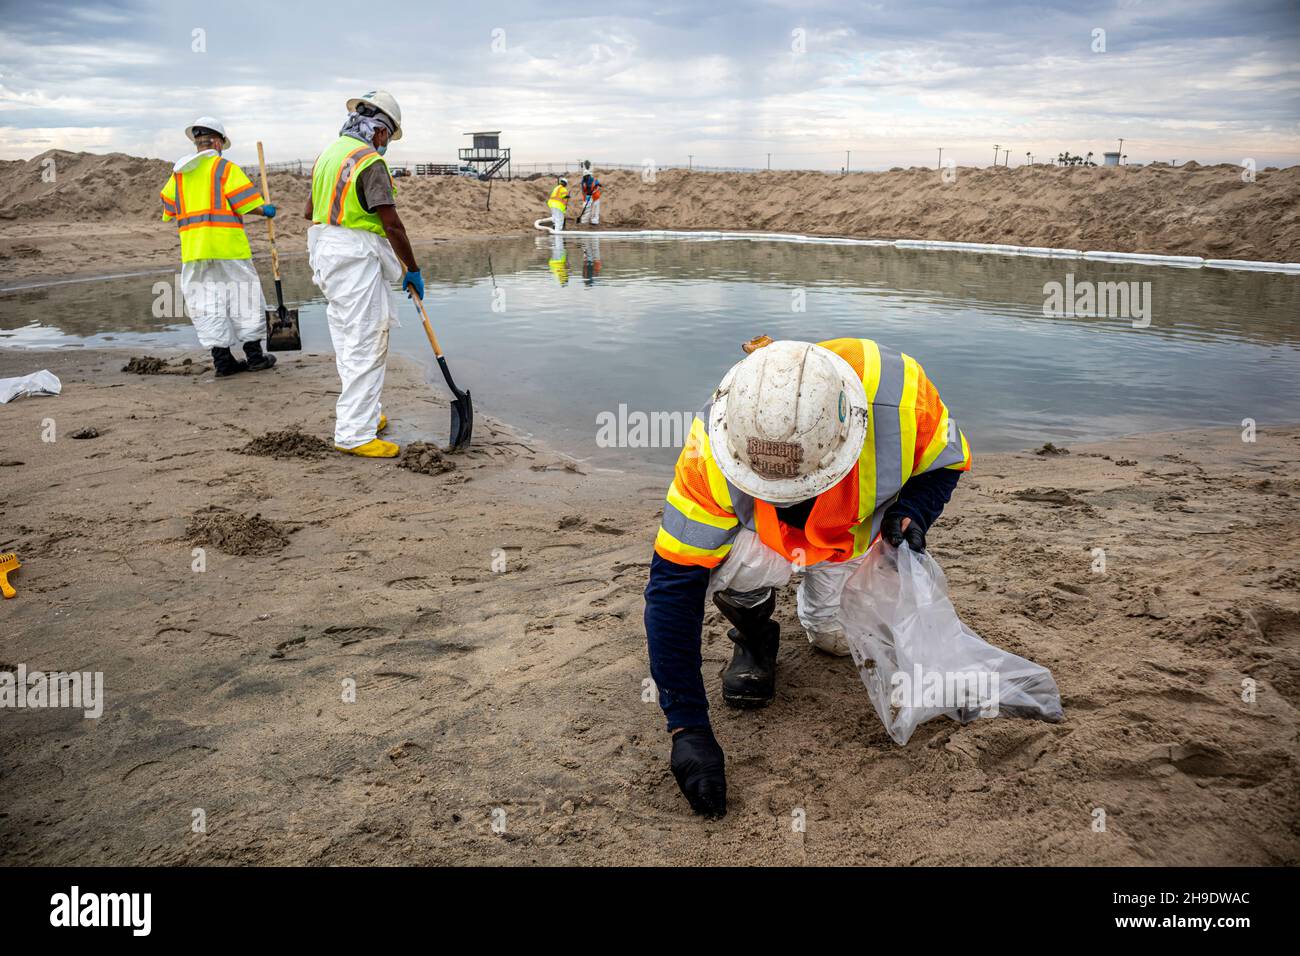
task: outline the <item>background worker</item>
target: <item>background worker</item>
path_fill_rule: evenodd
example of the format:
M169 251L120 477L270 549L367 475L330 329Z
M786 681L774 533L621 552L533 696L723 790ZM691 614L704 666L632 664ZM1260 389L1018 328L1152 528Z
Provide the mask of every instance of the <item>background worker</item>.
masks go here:
M547 203L551 213L553 227L553 231L558 232L563 230L569 192L567 178L562 176L558 179L557 184L550 193Z
M342 387L336 406L335 449L363 457L392 458L401 451L398 445L377 437L388 426L380 401L386 368L390 326L398 323L397 300L389 284L401 277L402 290L424 297L424 283L407 235L396 209L397 189L383 157L389 143L401 138L401 109L391 95L381 89L347 101L348 116L337 138L315 161L305 216L314 223L308 230L308 248L313 280L327 298L327 318Z
M184 131L197 150L177 160L171 176L160 192L164 221L177 221L181 245L183 299L202 346L211 350L216 377L271 368L276 364L276 356L264 353L261 341L265 331L265 302L241 216L257 213L273 219L276 207L266 203L240 167L221 157L231 144L219 119L202 116ZM231 350L236 345L241 345L246 359L236 360Z
M878 533L895 546L905 540L913 550L924 550L927 531L942 511L970 459L967 442L917 361L866 339L846 338L820 344L780 341L758 348L729 371L694 422L667 495L646 590L645 620L651 671L672 738L671 767L679 786L696 813L718 817L726 812L725 757L711 729L701 669L701 630L707 595L732 625L733 657L722 678L723 703L737 707L761 707L773 700L780 627L771 618L776 602L775 588L787 583L795 566L807 569L796 595L798 617L813 648L839 657L850 653L839 615L841 592Z
M588 171L583 177L580 184L582 193L584 197L584 209L578 219L580 224L585 216L591 225L599 225L600 215L601 183Z

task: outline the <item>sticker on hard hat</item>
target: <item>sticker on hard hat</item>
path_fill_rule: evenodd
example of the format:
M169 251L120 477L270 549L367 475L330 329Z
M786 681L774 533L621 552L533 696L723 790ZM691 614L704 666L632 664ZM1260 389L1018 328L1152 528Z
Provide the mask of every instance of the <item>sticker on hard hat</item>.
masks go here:
M840 422L842 423L846 420L847 406L847 399L846 394L842 389L839 394L838 405L838 417Z
M747 451L752 470L762 477L774 479L799 477L799 464L803 458L803 446L797 443L775 441L749 437L747 444Z

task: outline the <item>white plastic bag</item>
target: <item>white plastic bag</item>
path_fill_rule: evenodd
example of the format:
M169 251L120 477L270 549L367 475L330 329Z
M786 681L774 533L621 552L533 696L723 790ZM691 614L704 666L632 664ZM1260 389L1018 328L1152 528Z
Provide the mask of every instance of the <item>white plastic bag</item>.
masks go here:
M61 382L54 374L47 370L42 370L24 376L0 379L0 404L7 403L16 398L26 396L49 395L58 395L61 391Z
M1063 719L1059 692L1049 670L985 642L961 622L950 600L944 572L929 554L912 552L905 542L897 549L878 539L844 589L840 614L854 660L875 709L895 743L906 744L918 724L943 714L964 724L980 717L1004 715L1037 718L1054 722Z

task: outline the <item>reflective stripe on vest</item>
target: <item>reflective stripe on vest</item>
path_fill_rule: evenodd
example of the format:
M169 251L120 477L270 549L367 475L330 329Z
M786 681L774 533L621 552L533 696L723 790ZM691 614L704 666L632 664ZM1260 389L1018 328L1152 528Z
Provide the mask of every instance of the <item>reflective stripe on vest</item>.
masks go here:
M371 155L378 156L378 152L368 145L363 145L349 153L342 161L332 189L328 218L328 223L332 225L342 225L344 200L353 180L353 171L358 164Z

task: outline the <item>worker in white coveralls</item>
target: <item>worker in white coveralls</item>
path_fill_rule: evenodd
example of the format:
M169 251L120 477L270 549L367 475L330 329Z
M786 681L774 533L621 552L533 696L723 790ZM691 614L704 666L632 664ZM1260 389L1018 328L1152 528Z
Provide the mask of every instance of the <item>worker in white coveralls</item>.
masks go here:
M243 225L243 215L260 214L272 219L276 212L240 168L220 155L232 145L220 120L203 116L184 130L197 151L179 159L160 194L164 221L176 220L181 244L183 297L201 345L211 350L216 377L273 368L277 358L262 351L262 340L265 330L265 301ZM241 345L245 360L236 359L230 349Z
M361 457L396 458L400 446L377 437L388 427L380 402L386 367L390 326L398 324L398 301L390 284L400 278L403 291L424 297L424 283L407 235L396 209L397 188L383 157L389 143L402 137L400 108L391 94L378 89L347 101L348 116L336 140L316 158L305 216L314 223L308 230L308 251L314 281L327 298L327 318L342 387L336 407L335 448Z
M568 181L566 177L559 177L556 185L550 193L547 203L552 219L553 231L558 232L563 230L569 195L568 186Z
M726 813L724 754L712 732L701 668L701 628L708 596L732 625L733 658L722 674L722 702L734 707L763 707L775 698L780 626L771 619L776 603L775 588L787 584L794 570L805 570L797 595L797 616L813 649L837 657L851 652L839 613L843 588L878 536L923 552L929 530L971 462L968 443L916 359L862 338L842 338L815 344L761 339L745 345L750 354L728 372L694 422L667 495L645 595L645 619L651 672L672 739L671 770L694 811L714 817Z
M585 217L589 225L599 225L600 218L601 182L588 170L581 179L581 191L584 197L584 208L578 219L580 224Z

